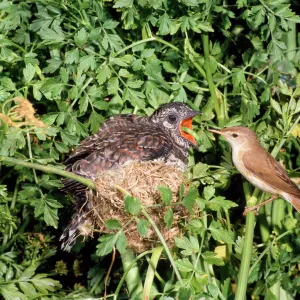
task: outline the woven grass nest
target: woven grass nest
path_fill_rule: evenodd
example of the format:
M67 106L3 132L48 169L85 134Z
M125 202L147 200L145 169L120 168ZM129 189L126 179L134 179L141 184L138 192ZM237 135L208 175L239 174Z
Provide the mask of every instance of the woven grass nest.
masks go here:
M109 230L105 225L105 220L112 219L118 220L121 224L128 243L128 247L138 254L154 247L160 243L158 238L150 223L148 228L148 232L146 236L141 236L137 229L137 223L135 218L124 210L124 195L121 190L125 190L134 197L139 199L145 208L146 205L148 213L156 224L169 247L174 244L174 237L180 235L180 221L184 219L188 214L187 208L180 204L176 205L173 204L179 201L179 190L182 183L184 186L184 191L188 191L191 184L183 174L183 173L175 168L160 162L135 162L124 166L121 170L109 170L101 173L95 181L97 192L89 193L89 206L92 208L89 216L92 216L93 230L102 233L114 233L117 231ZM172 227L169 229L164 221L164 217L168 207L164 205L161 199L161 195L157 188L159 186L168 186L172 192L172 198L173 220ZM145 219L141 212L137 217Z

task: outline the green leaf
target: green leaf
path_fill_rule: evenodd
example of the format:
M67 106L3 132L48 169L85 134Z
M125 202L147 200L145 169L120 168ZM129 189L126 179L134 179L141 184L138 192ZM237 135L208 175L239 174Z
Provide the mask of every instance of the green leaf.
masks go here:
M245 75L242 69L240 69L234 68L232 71L232 76L233 84L235 88L239 87L239 85L244 84L246 81Z
M9 78L5 77L1 79L0 80L2 87L3 87L8 91L12 91L16 90L16 88L15 83ZM22 71L24 72L27 67L26 65L26 68ZM26 81L26 78L24 74L25 79Z
M234 207L235 207L239 206L235 203L229 200L226 200L225 197L219 196L214 198L209 201L209 208L216 211L222 209L226 210L231 208Z
M134 81L127 81L127 85L131 88L137 89L141 87L142 86L144 82L141 80L136 80Z
M196 0L182 0L182 3L186 5L191 7L195 7L198 6L198 1ZM184 299L188 299L190 298L186 298Z
M197 25L197 27L201 29L202 31L207 32L214 32L214 30L211 25L207 22L198 22Z
M95 56L92 53L91 55L87 55L80 58L79 63L79 69L83 72L85 72L89 70L89 69L94 70L96 66Z
M279 103L272 98L271 99L271 105L275 110L278 114L282 115L282 111Z
M112 252L112 251L115 246L118 239L118 233L116 234L102 236L97 240L101 243L97 245L96 255L100 256L104 256Z
M120 230L118 234L118 238L116 242L116 247L119 252L122 253L126 250L127 244L128 244L127 241L126 237L123 231L124 230Z
M141 54L141 57L144 58L148 58L152 56L154 54L155 50L156 49L144 49Z
M64 130L63 129L60 133L63 143L65 143L67 145L73 145L77 144L78 140L78 137L75 136L71 134Z
M224 229L219 222L213 221L212 221L209 227L210 232L213 238L217 241L222 243L224 242L227 244L234 244L233 235L232 237L232 232L230 232Z
M157 188L159 191L160 192L162 201L167 205L171 205L170 204L172 200L172 193L171 189L167 186L158 186Z
M211 199L214 196L215 192L215 188L212 186L206 186L203 191L204 197L207 200Z
M117 219L107 219L109 220L105 220L105 225L108 229L113 230L118 230L122 228L122 227L120 223Z
M81 28L74 36L74 40L77 46L81 47L87 42L88 36L86 31L85 28Z
M116 94L118 93L119 83L118 79L117 77L113 77L109 79L108 82L107 86L108 94Z
M166 35L170 33L170 29L169 28L171 24L171 20L168 14L165 12L159 19L158 24L159 22L159 27L158 34L161 35Z
M96 133L98 130L100 126L103 122L104 120L103 116L102 116L99 114L94 110L93 110L90 116L89 120L90 126L92 133Z
M88 105L90 100L87 94L85 94L81 99L80 97L79 104L79 109L80 113L85 113L87 111Z
M17 279L20 281L25 281L29 279L33 276L34 276L35 272L36 272L37 266L32 265L28 267L22 272L21 276Z
M124 101L128 101L134 106L136 106L140 108L140 109L144 109L145 108L145 104L144 100L145 96L142 92L134 90L130 88L125 88L123 95L123 99Z
M133 215L138 215L140 213L141 209L141 204L140 200L131 196L125 196L124 202L125 208L125 210L129 213Z
M199 196L197 188L193 187L187 192L183 200L183 204L191 213L193 210L193 206L195 203L197 197Z
M36 218L37 217L43 214L44 221L45 221L47 225L54 226L52 227L57 228L58 222L58 208L64 207L56 200L51 198L50 198L45 197L45 196L41 198L32 203L35 207L34 213Z
M57 281L49 278L47 278L47 274L38 274L34 276L31 281L37 290L42 293L47 294L50 292L54 292L56 289L57 288L61 288L61 284Z
M78 48L75 48L71 50L66 52L65 55L65 63L68 64L78 63L79 61L79 52Z
M61 66L62 62L60 59L56 58L52 59L47 60L48 66L43 69L43 72L46 73L53 73Z
M217 299L218 297L219 289L217 285L213 283L209 283L208 285L208 289L211 295L214 299Z
M23 73L24 77L26 83L29 83L33 78L35 74L35 67L34 69L33 65L29 64L23 69Z
M194 265L186 258L182 258L184 259L179 259L175 261L175 263L178 269L182 272L192 272L194 269Z
M15 284L11 283L7 284L3 284L0 288L0 289L1 294L5 300L27 300L28 298L26 295L18 291L18 290Z
M191 289L182 287L180 287L178 291L178 300L184 300L191 299L191 294L192 296ZM190 0L184 0L187 1L192 1Z
M202 258L203 256L204 261L208 263L209 264L217 265L218 266L222 266L224 265L224 261L220 258L216 256L216 253L208 251L207 252L201 253Z
M25 282L19 282L18 284L22 292L29 298L38 298L39 295L34 287L34 285L29 282L23 281Z
M208 165L200 162L201 163L198 163L194 166L192 170L193 170L193 178L195 179L205 177L207 174L207 170L208 172L209 167Z
M192 255L198 253L200 248L199 244L198 239L192 236L188 237L179 238L175 238L175 242L177 247L184 250L181 251L182 254L186 256Z
M168 229L171 229L173 221L173 210L170 208L168 208L164 216L164 221L167 225Z
M98 72L97 77L96 77L99 84L100 85L104 84L110 77L111 75L111 71L109 66L108 65L104 65L100 67L97 72Z
M42 28L38 33L47 45L48 44L61 43L63 42L65 38L64 34L61 29L62 28L56 28L56 30L55 30L48 28Z
M139 234L145 237L147 236L149 229L149 224L146 220L142 219L138 219L137 226L137 227Z
M70 99L74 99L78 98L79 94L78 88L77 86L73 86L68 92L68 96Z
M114 6L112 7L117 8L119 8L128 7L132 5L133 4L133 0L117 0Z
M107 20L103 23L102 28L107 29L113 29L117 27L119 23L120 22L118 22L114 20L110 19L108 20Z

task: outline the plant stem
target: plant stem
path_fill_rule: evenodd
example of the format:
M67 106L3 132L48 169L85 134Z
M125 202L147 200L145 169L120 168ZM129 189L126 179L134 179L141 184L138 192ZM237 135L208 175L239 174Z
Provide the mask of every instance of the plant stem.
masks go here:
M179 272L176 266L175 262L171 253L162 235L157 227L155 223L145 209L143 208L141 212L146 217L148 221L151 225L156 233L161 242L173 268L178 280L183 287L183 281Z
M16 201L19 189L19 182L18 178L17 178L13 195L12 200L10 207L10 213L11 213L15 206ZM10 235L11 230L11 226L12 225L8 224L5 229L5 232L3 237L2 246L6 245L8 241L8 239Z
M264 250L255 261L251 267L249 271L249 275L251 274L255 267L261 260L266 253L270 251L270 248L274 245L275 241L276 243L282 238L287 235L292 233L292 230L288 230L280 235L276 238L274 238L272 242L268 245L268 247L264 249Z
M146 278L145 278L143 295L142 299L145 300L146 300L150 299L150 295L152 284L153 286L153 281L155 273L156 268L163 249L163 247L161 246L157 246L153 251L151 259L149 263L148 269L146 274Z
M214 84L211 70L210 65L209 46L209 41L208 34L203 32L202 37L202 41L204 54L205 64L206 78L208 83L212 101L213 101L216 114L217 118L219 124L223 122L224 116L221 116L220 106L219 101L216 94L216 89Z
M133 265L135 265L137 261L148 254L152 253L152 250L149 250L142 253L136 257L131 262L127 267L126 270L124 267L124 273L121 279L120 280L118 285L114 294L114 300L117 300L118 296L123 284L125 279L127 276Z
M92 189L96 188L94 183L92 180L82 177L71 172L66 171L54 166L37 164L38 163L33 163L18 159L4 156L0 156L0 162L3 162L9 164L17 165L33 169L42 171L46 173L50 173L62 176L68 178L72 179L79 182Z
M246 294L250 265L252 250L252 246L254 233L255 221L255 212L249 212L246 216L245 238L240 269L239 271L237 289L236 293L235 300L246 300ZM252 198L256 197L253 195L258 193L258 189L255 190L252 197L250 195L249 183L244 183L244 192L246 197L247 203L252 202L257 202Z
M127 285L130 298L131 299L135 298L135 297L143 292L143 287L138 267L135 260L136 259L135 255L132 250L129 249L124 252L120 253L123 266L123 270L127 270L128 267L129 269L125 278Z

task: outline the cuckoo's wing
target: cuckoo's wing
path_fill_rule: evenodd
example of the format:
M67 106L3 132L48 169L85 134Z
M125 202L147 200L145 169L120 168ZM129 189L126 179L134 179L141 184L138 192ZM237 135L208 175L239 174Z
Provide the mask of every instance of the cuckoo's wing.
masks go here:
M131 115L123 115L109 119L105 122L98 133L84 140L80 145L70 156L66 162L68 163L67 170L71 171L77 174L85 177L94 179L99 172L119 166L129 161L144 161L153 160L164 157L170 152L172 145L165 134L160 128L148 123L146 117L139 117ZM79 185L66 178L64 181L65 191L70 191Z
M282 166L263 148L259 148L259 153L256 152L255 154L251 151L246 152L243 156L243 162L246 168L256 177L273 188L299 197L300 195L300 191L295 183L291 180Z

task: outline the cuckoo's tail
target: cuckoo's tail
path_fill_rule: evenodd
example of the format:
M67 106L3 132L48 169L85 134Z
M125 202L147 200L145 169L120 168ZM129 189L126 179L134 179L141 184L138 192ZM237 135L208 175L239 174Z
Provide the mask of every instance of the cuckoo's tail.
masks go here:
M65 228L60 238L61 243L61 249L69 252L76 242L77 238L81 235L83 236L87 236L91 233L92 225L91 221L89 218L89 213L90 211L87 199L87 191L82 191L74 194L74 200L76 207L72 219L71 223Z

